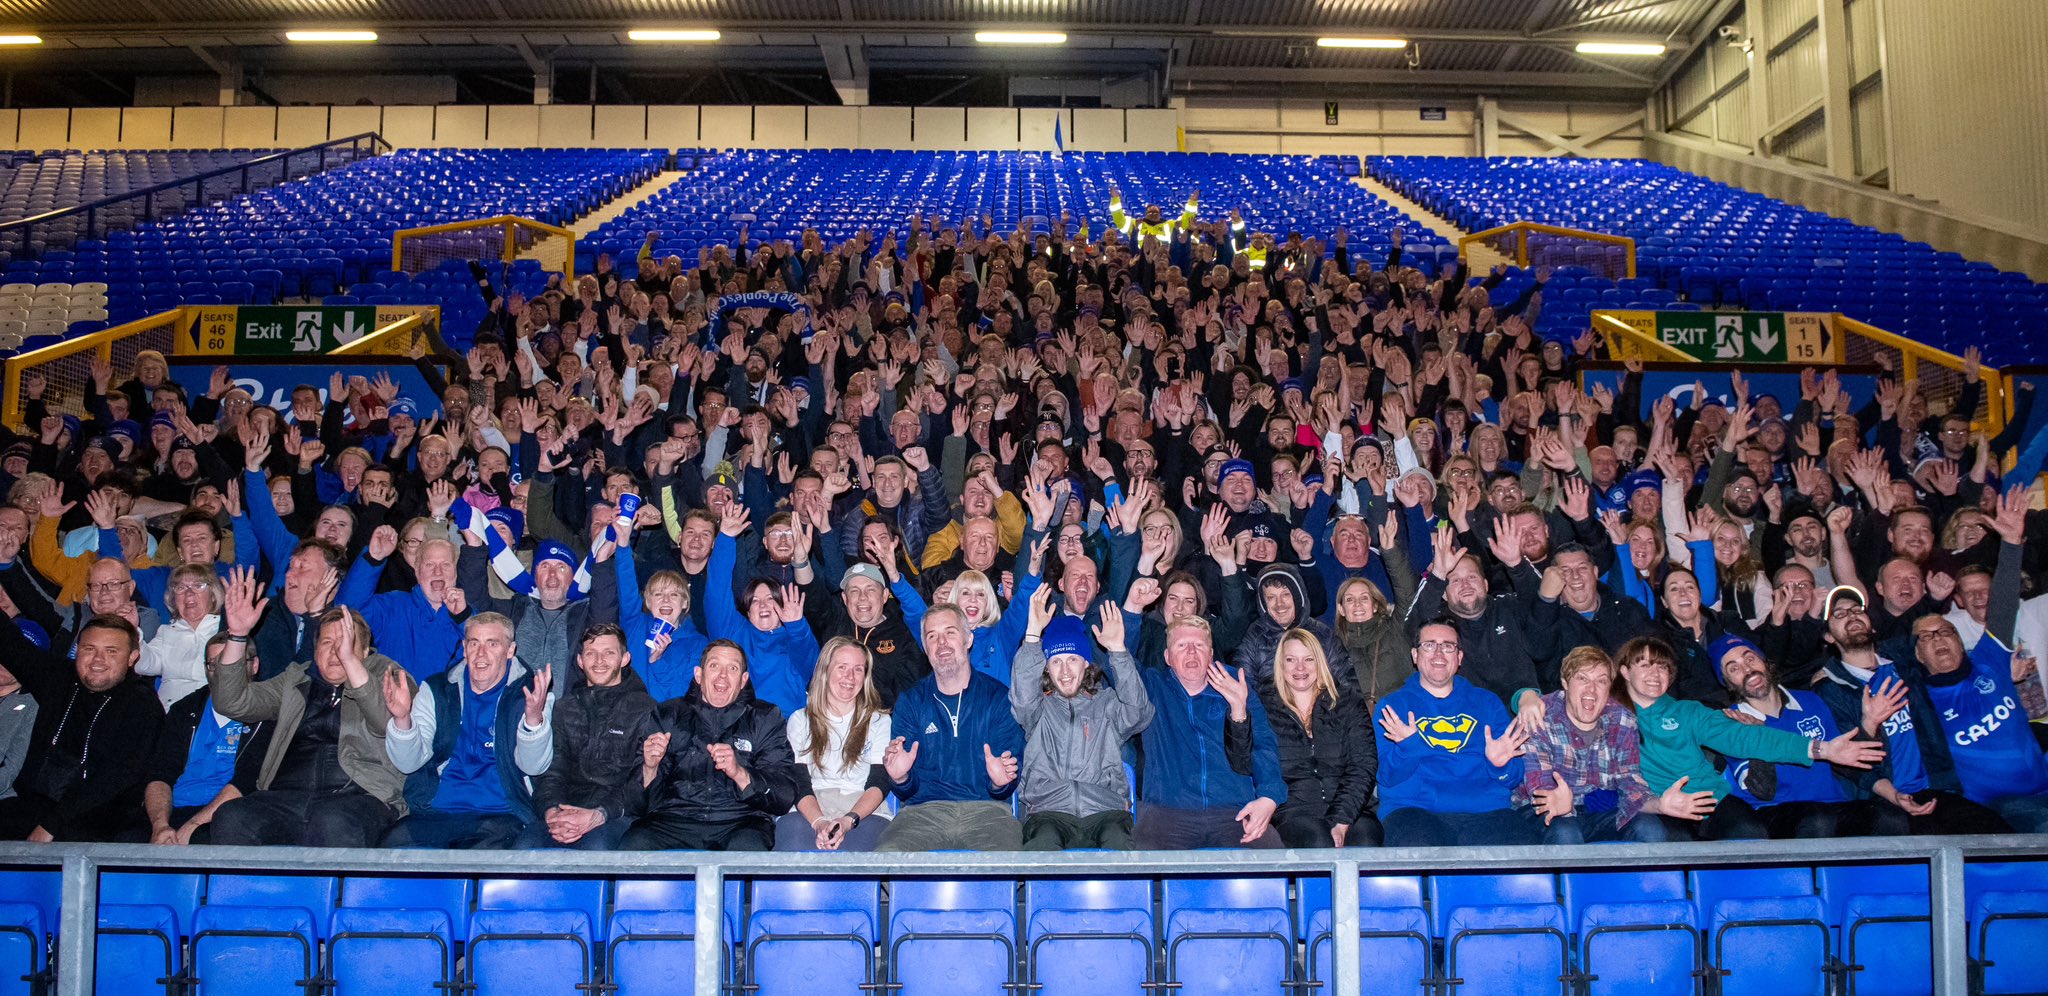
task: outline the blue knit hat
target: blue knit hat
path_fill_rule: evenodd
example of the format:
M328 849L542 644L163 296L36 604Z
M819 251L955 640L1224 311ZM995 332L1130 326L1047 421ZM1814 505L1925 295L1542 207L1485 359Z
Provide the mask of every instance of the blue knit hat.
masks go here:
M1052 620L1047 626L1042 637L1042 646L1047 660L1063 655L1078 655L1089 663L1093 663L1093 641L1081 616L1061 615Z
M573 570L578 566L578 559L566 545L558 541L550 540L541 543L536 549L533 560L535 568L547 560L557 560L567 565Z

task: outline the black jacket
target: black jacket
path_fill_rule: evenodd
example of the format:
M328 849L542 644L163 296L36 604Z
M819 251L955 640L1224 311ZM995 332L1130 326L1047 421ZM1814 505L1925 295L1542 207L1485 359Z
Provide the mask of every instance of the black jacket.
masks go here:
M799 798L811 792L808 772L794 757L781 711L743 689L738 700L720 709L704 702L700 685L682 697L657 706L649 733L669 733L671 738L654 781L645 788L634 815L676 817L707 823L731 822L750 817L772 818L788 812ZM706 748L713 743L734 746L739 764L750 772L751 782L743 793L729 776L717 770Z
M604 811L607 821L624 820L641 791L640 776L643 740L653 732L656 704L634 669L628 667L616 685L599 687L582 682L558 698L550 715L554 750L548 771L534 779L533 804L536 815L544 818L547 810L561 804Z
M1262 570L1252 590L1252 620L1236 650L1233 663L1251 675L1263 689L1271 686L1274 671L1276 650L1286 631L1297 628L1306 630L1316 637L1340 690L1357 690L1357 676L1348 650L1330 627L1309 615L1307 592L1299 569L1290 564L1275 564ZM1292 621L1284 626L1276 622L1265 605L1264 589L1270 586L1282 586L1295 605ZM1239 581L1238 577L1224 579L1225 584Z
M1493 593L1479 617L1467 620L1451 614L1459 629L1462 660L1459 675L1510 703L1515 692L1524 688L1540 688L1537 665L1528 638L1531 614L1516 594ZM1406 621L1411 643L1418 629L1441 613L1448 615L1444 600L1447 583L1426 572Z
M932 673L919 638L904 619L901 607L892 597L879 624L871 628L858 627L846 613L839 593L825 584L822 578L814 577L812 583L804 587L806 617L821 645L833 637L846 636L865 646L873 658L872 680L884 708L893 709L896 699L902 692Z
M90 692L79 680L73 662L46 653L29 641L10 618L0 623L0 656L39 705L32 741L15 786L22 805L35 812L40 825L58 840L111 840L144 825L142 798L163 713L150 682L132 675L105 692Z
M1371 812L1376 786L1377 746L1361 700L1355 692L1341 691L1334 705L1327 696L1317 695L1311 717L1315 735L1306 731L1291 707L1279 701L1269 682L1260 685L1288 793L1288 801L1281 807L1283 815L1301 814L1321 819L1325 827L1353 824L1361 813Z
M1544 694L1561 689L1560 669L1564 657L1579 646L1597 646L1611 654L1629 639L1644 635L1651 630L1651 619L1640 603L1615 593L1603 585L1598 585L1598 603L1590 620L1561 600L1547 601L1538 596L1531 609L1531 642L1537 649L1537 686Z

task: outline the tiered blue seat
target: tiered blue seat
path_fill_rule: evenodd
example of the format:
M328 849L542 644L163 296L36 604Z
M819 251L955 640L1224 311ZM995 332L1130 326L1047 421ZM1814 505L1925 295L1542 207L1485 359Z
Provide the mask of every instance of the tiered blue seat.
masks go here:
M1930 909L1927 866L1918 864L1825 866L1817 870L1818 888L1848 981L1845 991L1858 996L1905 996L1932 991Z
M60 912L61 876L59 872L0 871L0 996L25 996L38 991L47 971L49 948L54 937Z
M1177 983L1181 994L1286 993L1292 988L1293 939L1284 878L1212 879L1170 879L1163 884L1162 914L1165 918L1167 982Z
M321 966L320 954L335 906L339 879L316 876L213 875L207 883L207 903L196 912L192 945L193 973L199 978L199 992L221 996L258 996L306 988Z
M853 984L865 986L876 982L875 945L878 941L879 899L876 882L853 880L802 881L771 879L754 882L748 931L746 962L750 991L767 996L853 990Z
M2048 862L1973 862L1965 866L1965 881L1975 993L1994 994L2032 993L2042 990L2043 966L2048 963Z
M1431 921L1436 939L1443 945L1445 977L1457 992L1533 996L1558 992L1571 976L1570 944L1554 877L1547 874L1477 874L1433 876L1429 879Z
M1028 981L1048 993L1091 993L1136 992L1153 981L1154 923L1150 882L1139 879L1105 879L1097 880L1030 880L1025 885L1025 902Z
M337 996L394 992L427 992L454 981L458 944L466 937L473 887L468 879L349 878L342 883L340 906L332 915L327 974L335 980Z
M1000 992L1017 981L1017 883L1007 880L963 880L898 879L890 882L889 982L901 986L901 996L944 996L968 992Z
M100 877L100 904L98 908L94 979L96 991L105 994L168 993L182 992L186 945L201 898L205 876L194 874L108 873Z
M1359 879L1361 992L1417 993L1434 982L1428 917L1424 907L1422 880L1415 876L1366 876ZM1327 982L1334 978L1334 944L1330 881L1321 877L1302 880L1300 905L1304 920L1302 938L1307 947L1309 979Z
M603 880L525 879L487 879L477 883L478 908L471 918L465 968L467 981L476 987L477 996L541 996L573 992L591 983L597 972L597 955L601 949L605 884Z
M1723 996L1827 996L1831 935L1810 867L1777 868L1700 870L1689 873L1693 899L1708 947L1710 965L1719 978Z
M1560 876L1560 891L1567 920L1575 939L1574 950L1581 972L1591 977L1587 996L1691 996L1699 977L1698 932L1682 872L1571 872Z

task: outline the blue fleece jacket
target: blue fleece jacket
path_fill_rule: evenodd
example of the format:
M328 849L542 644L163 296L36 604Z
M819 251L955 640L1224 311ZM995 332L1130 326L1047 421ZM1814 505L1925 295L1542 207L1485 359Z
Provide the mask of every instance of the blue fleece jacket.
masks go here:
M1002 617L996 624L975 629L970 653L972 665L976 672L994 678L1007 686L1011 675L1012 663L1028 623L1030 599L1043 582L1037 575L1023 570L1016 577L1017 591L1006 608Z
M649 660L651 652L647 640L658 619L646 610L630 544L619 544L614 555L619 620L626 637L626 648L636 672L657 704L683 696L689 689L697 666L708 644L708 639L686 616L672 631L669 645L658 660ZM707 598L716 598L716 590L707 587Z
M1420 675L1410 675L1401 687L1384 697L1380 703L1405 720L1412 713L1417 730L1402 741L1394 742L1374 718L1379 749L1378 791L1380 815L1411 808L1440 813L1479 813L1511 808L1511 789L1522 780L1525 765L1521 756L1496 769L1484 755L1487 728L1497 737L1504 735L1512 719L1498 695L1479 688L1462 677L1454 677L1451 693L1440 699L1422 686Z
M336 603L359 610L373 632L376 649L400 663L415 679L428 680L445 672L461 653L462 623L444 607L432 607L418 587L402 591L374 594L384 564L363 554L350 569L338 592Z
M1010 708L1006 685L974 671L966 688L957 695L940 695L935 676L928 676L898 695L892 718L893 734L905 740L905 749L917 748L917 757L906 779L893 787L901 806L933 802L991 801L1010 798L1018 784L1017 778L998 788L988 778L983 746L998 757L1007 751L1022 762L1025 737Z
M709 639L728 639L742 647L755 696L780 708L787 717L804 709L808 702L808 687L820 648L806 620L787 622L768 632L759 631L738 609L731 595L736 558L736 540L722 533L717 535L706 569L705 596Z
M1149 760L1141 800L1150 805L1179 809L1238 808L1260 796L1284 804L1288 798L1274 739L1260 696L1254 691L1248 696L1246 722L1233 725L1229 720L1230 704L1211 686L1191 696L1169 669L1144 667L1140 672L1156 714L1141 736L1146 756Z

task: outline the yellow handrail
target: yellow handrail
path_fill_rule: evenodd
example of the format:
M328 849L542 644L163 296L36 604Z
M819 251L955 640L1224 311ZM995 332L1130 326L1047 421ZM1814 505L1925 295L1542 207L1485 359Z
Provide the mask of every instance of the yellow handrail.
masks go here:
M1844 362L1874 362L1876 354L1888 350L1898 353L1896 368L1901 379L1920 380L1924 386L1932 377L1922 377L1921 363L1940 368L1961 379L1968 365L1963 358L1863 322L1837 314L1837 328L1843 335L1841 358ZM1980 365L1980 378L1984 386L1984 417L1980 421L1975 412L1962 413L1989 435L1998 435L2005 426L2007 419L2004 375L1999 369Z
M1639 359L1684 362L1697 362L1695 357L1638 330L1610 314L1596 312L1593 316L1598 331L1606 338L1609 355L1617 359Z
M565 254L564 271L565 280L574 278L576 233L571 229L516 215L502 215L485 218L397 230L392 237L392 272L404 271L403 251L405 240L447 233L501 227L503 237L502 262L509 263L517 259L520 251L517 235L518 228L526 228L540 232L546 237L567 239L568 250Z
M118 342L171 326L174 334L184 327L186 308L177 308L6 358L4 369L5 415L8 425L23 432L25 407L21 387L22 378L30 370L44 367L89 351L111 365L114 361L114 346ZM112 370L111 383L117 383L133 375L133 370L116 368ZM45 400L51 400L49 390L66 388L46 376Z
M1516 265L1527 268L1530 264L1528 235L1532 233L1557 235L1619 245L1624 248L1625 276L1632 279L1637 275L1635 242L1633 238L1526 221L1520 221L1460 237L1458 241L1461 259L1469 260L1469 245L1475 242L1490 244L1493 240L1514 235L1515 249L1513 255Z
M353 342L333 350L327 355L335 357L350 357L380 355L405 356L414 355L411 349L428 324L424 314L413 314L398 319Z

